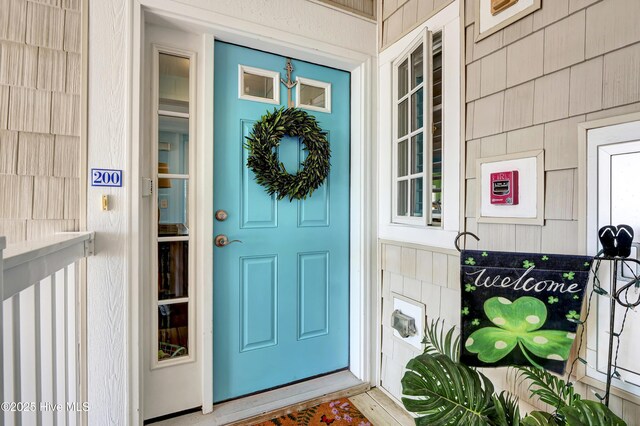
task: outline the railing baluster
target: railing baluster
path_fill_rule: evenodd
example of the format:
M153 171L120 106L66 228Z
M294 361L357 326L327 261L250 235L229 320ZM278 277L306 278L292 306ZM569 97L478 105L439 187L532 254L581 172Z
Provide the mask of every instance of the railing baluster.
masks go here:
M39 400L43 403L50 404L55 401L54 396L54 355L53 348L54 318L52 314L53 305L52 290L52 277L50 276L41 281L40 286L40 355L39 363L41 382ZM38 411L40 412L42 425L54 425L54 415L49 404L48 409Z
M20 351L21 347L20 346L21 335L20 330L20 304L21 294L17 294L12 299L12 334L13 340L12 344L13 354L13 371L14 375L13 380L13 398L12 402L21 402L21 363L22 363ZM16 410L13 415L16 426L22 426L21 417Z
M0 235L0 294L2 297L0 300L0 330L3 334L0 337L0 402L6 401L4 388L5 384L5 377L6 377L4 369L5 362L4 361L4 338L5 334L4 327L5 322L4 315L4 290L3 282L4 278L3 253L6 243L5 238ZM0 410L0 424L5 424L4 419L4 413Z
M70 391L71 386L70 381L71 368L69 368L70 364L70 360L69 345L70 341L69 336L70 319L69 312L70 307L69 300L69 283L68 268L64 268L63 272L64 274L64 322L65 324L63 329L64 331L65 357L65 366L68 368L64 378L65 384L66 402L71 402ZM68 410L65 409L65 425L69 425L70 414Z
M29 404L36 401L37 394L36 353L36 321L35 298L35 284L20 293L20 339L21 387L20 402ZM22 425L27 426L37 426L36 413L30 408L22 411Z
M51 281L51 287L50 291L51 303L51 315L52 337L52 396L51 403L55 404L59 403L58 390L58 357L57 353L59 344L58 341L57 315L58 317L57 308L56 291L58 282L56 274L50 275ZM57 411L52 412L53 422L53 426L58 426L58 416Z
M77 403L79 402L77 396L77 369L76 346L77 341L76 290L76 264L74 263L65 268L66 274L67 308L67 317L68 321L67 332L68 375L67 373L68 402L74 403L74 409L78 409ZM77 425L77 411L68 411L68 424L73 426Z
M13 348L13 298L3 302L3 306L4 310L3 315L3 348L4 370L3 383L4 401L15 401L14 384L14 374L15 368L13 360L14 353ZM3 413L5 426L15 425L15 415L9 411Z
M36 379L35 382L35 396L33 400L36 405L33 413L35 417L35 422L38 426L42 426L42 414L40 408L40 403L42 400L42 381L41 358L41 319L40 300L41 282L38 282L33 286L34 294L33 300L34 304L33 308L34 328L34 350L35 366L34 371Z
M66 388L66 377L67 373L66 368L67 363L66 352L66 318L65 277L64 270L60 270L55 275L55 296L56 316L55 320L57 333L56 340L56 365L57 375L56 380L57 398L56 402L66 408L67 395ZM65 411L64 409L56 412L57 422L58 425L67 425Z

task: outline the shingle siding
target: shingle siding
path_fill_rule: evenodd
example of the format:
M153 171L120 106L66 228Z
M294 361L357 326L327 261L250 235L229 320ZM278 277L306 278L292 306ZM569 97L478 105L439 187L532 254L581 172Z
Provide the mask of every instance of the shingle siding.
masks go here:
M80 208L80 156L81 100L81 0L0 0L0 235L6 235L9 243L42 237L54 232L77 230Z

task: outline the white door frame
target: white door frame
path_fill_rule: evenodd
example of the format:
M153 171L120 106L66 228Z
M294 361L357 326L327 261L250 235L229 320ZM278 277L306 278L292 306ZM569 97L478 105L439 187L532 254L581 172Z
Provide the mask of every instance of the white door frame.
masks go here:
M624 144L638 141L637 131L640 113L632 113L584 122L578 124L578 182L579 186L578 237L578 248L580 254L595 255L599 248L597 231L601 222L608 223L610 212L600 207L598 200L603 194L606 199L609 195L608 182L599 180L599 173L608 174L606 168L610 155L617 154ZM577 379L582 383L603 389L606 376L598 371L595 350L590 348L597 347L598 317L598 300L597 296L590 310L597 314L591 316L586 329L587 344L582 349L580 356L588 361L587 365L577 364ZM620 383L611 387L611 393L636 404L640 403L640 397L636 394L637 388L630 384ZM602 264L601 273L608 277L608 265ZM600 153L608 158L599 158L599 148L606 148Z
M131 241L129 260L130 288L127 321L129 353L129 412L131 424L140 424L142 419L143 357L138 342L143 342L142 291L144 271L137 266L144 252L146 241L139 236L145 220L141 206L141 167L144 135L140 124L144 118L144 101L141 97L141 77L144 70L144 24L149 17L185 31L202 35L202 44L198 62L198 81L199 89L197 121L197 202L196 225L202 238L198 238L196 254L201 260L213 258L213 143L214 132L213 125L213 98L214 39L218 39L350 71L351 75L351 179L350 204L350 371L363 382L377 383L376 353L378 335L375 331L377 291L374 284L376 261L374 218L376 186L372 167L375 145L374 119L376 58L366 54L250 22L227 17L173 0L134 0L133 11L131 58L132 81L130 87L131 137L128 182L131 192ZM213 411L213 356L212 303L204 303L212 299L213 266L211 262L197 262L196 281L198 319L199 353L202 365L202 397L203 413Z

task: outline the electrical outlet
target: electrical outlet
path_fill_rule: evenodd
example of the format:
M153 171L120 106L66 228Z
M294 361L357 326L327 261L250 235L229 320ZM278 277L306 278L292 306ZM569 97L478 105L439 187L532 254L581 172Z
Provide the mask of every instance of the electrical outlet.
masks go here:
M168 207L168 200L166 199L160 199L159 202L159 207L162 209L167 209Z

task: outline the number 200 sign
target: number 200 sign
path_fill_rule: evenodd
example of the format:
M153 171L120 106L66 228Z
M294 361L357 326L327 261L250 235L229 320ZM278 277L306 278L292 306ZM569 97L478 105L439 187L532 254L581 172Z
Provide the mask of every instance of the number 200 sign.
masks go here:
M91 186L108 187L122 187L122 170L104 169L97 169L93 168L95 169L91 169Z

